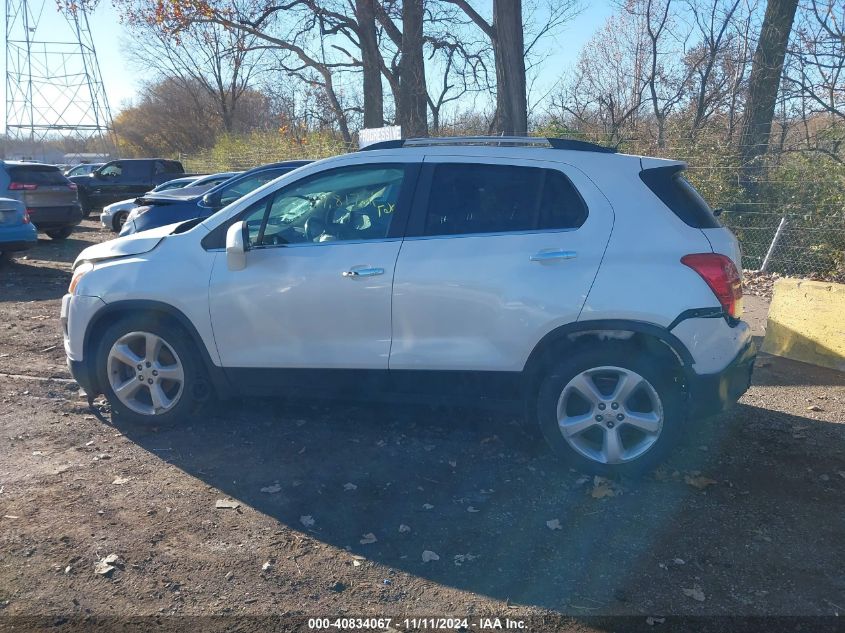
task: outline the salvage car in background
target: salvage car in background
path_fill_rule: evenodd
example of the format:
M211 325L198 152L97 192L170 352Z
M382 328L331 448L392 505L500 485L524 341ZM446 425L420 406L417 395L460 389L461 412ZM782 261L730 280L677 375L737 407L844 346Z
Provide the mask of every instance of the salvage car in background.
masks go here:
M243 172L223 172L200 176L192 176L174 179L156 187L145 195L178 189L189 189L193 192L202 193L234 176L239 175ZM114 232L119 232L131 211L138 206L137 198L132 198L107 205L100 216L102 226Z
M98 211L108 204L141 195L158 185L178 177L186 175L181 162L157 158L151 159L126 159L109 162L88 175L70 177L71 181L77 184L79 191L79 201L86 217L93 211Z
M5 161L0 169L0 191L4 197L14 199L21 202L37 230L56 240L66 239L72 233L73 227L79 224L83 217L77 194L77 186L64 176L56 166L37 163Z
M130 214L120 233L121 237L141 231L182 221L210 216L222 208L270 181L312 162L300 160L267 164L245 172L218 185L205 192L195 191L195 187L159 194L145 195L137 201L139 205Z
M37 244L37 230L31 222L24 206L20 201L8 198L0 198L0 262L9 259L13 253L25 250Z

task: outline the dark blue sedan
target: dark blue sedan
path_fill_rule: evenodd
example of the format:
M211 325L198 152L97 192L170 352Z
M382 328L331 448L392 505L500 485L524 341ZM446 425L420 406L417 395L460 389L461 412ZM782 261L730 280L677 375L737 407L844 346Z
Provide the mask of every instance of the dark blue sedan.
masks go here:
M197 218L205 218L261 186L299 167L309 164L312 161L286 161L261 166L245 172L222 183L206 191L192 191L192 187L143 196L137 200L139 205L130 214L120 232L120 236L130 235L141 231Z

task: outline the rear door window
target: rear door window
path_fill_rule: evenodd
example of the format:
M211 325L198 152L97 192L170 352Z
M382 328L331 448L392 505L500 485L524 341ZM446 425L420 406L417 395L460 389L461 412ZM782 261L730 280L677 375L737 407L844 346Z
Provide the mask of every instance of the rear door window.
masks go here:
M438 163L434 169L423 233L428 236L518 232L548 229L570 229L579 227L587 217L586 206L575 188L562 172L550 169L504 165L457 163Z
M7 167L12 181L17 182L44 186L65 185L69 183L58 168L50 166L27 165L25 166L15 166Z

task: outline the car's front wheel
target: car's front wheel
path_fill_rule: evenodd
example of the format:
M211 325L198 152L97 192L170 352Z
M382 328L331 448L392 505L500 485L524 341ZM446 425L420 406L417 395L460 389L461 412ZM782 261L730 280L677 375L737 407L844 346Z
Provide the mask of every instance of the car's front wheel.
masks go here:
M679 435L683 424L682 392L673 367L662 359L652 358L634 346L605 344L584 348L550 367L541 382L537 398L536 414L543 434L552 449L569 464L583 471L604 475L637 475L655 467L664 459Z
M115 214L113 222L113 230L118 233L120 232L127 220L129 213L125 211L122 211Z
M133 423L150 424L166 424L178 421L195 412L208 393L203 370L192 340L181 328L156 316L139 315L120 320L107 328L100 341L97 352L97 375L99 384L110 403L113 411L119 418Z

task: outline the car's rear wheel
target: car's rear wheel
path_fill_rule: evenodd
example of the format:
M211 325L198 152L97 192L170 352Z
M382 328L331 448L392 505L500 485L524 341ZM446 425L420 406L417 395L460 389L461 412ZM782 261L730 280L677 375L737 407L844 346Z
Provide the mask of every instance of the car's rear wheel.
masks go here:
M61 227L63 228L48 230L44 232L52 239L55 240L62 240L66 239L71 235L73 231L73 227Z
M120 320L106 329L97 349L97 375L99 384L119 418L133 423L152 424L166 424L175 422L195 412L207 396L208 388L201 363L191 339L181 328L157 316L138 315Z
M587 472L604 475L637 475L655 467L664 459L680 433L683 423L682 392L673 367L662 359L648 357L642 350L624 345L599 344L592 348L584 348L550 368L540 385L536 411L542 432L552 449L570 465Z

